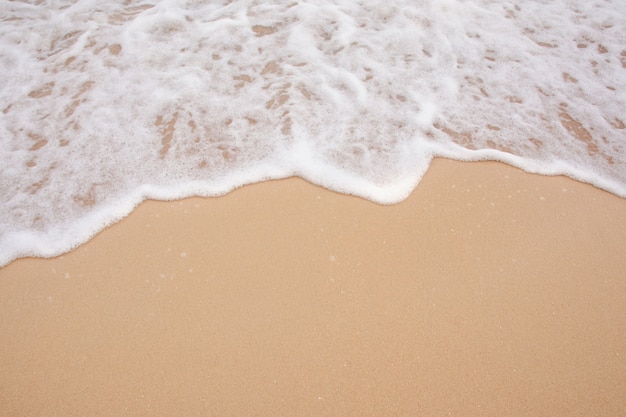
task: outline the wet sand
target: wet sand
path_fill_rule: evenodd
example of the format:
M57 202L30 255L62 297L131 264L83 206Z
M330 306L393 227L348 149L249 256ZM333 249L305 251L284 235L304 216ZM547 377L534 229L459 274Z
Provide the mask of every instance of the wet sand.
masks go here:
M21 259L0 270L0 416L161 416L182 415L223 416L365 416L369 415L460 416L626 416L626 200L566 178L531 175L496 162L464 163L438 159L412 195L403 204L385 206L330 192L295 178L247 186L221 198L144 203L126 219L104 231L88 243L57 259Z

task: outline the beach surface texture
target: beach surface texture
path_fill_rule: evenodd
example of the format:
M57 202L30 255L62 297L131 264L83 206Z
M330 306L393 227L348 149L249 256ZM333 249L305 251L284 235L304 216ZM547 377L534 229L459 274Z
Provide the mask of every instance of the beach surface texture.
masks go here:
M626 19L626 3L620 0L488 1L260 1L98 0L0 1L0 416L299 416L626 416Z
M144 203L128 217L67 255L52 259L21 259L0 270L1 415L154 415L313 415L600 416L625 416L626 316L624 312L626 257L626 202L621 198L566 178L531 175L499 163L463 163L437 159L415 192L403 203L387 207L325 190L295 178L248 186L220 198Z

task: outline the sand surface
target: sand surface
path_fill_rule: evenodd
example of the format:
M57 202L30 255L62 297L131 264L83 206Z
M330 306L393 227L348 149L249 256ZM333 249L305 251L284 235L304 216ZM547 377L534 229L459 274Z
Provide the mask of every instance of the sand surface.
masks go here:
M626 416L626 200L566 178L531 175L498 163L463 163L436 159L421 184L404 203L383 207L358 198L336 194L294 178L248 186L220 198L144 203L129 217L65 256L53 259L22 259L0 270L0 416L298 416Z

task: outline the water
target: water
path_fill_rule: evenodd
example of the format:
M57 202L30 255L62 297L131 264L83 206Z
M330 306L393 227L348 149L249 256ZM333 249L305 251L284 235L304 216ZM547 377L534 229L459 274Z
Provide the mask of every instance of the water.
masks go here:
M248 183L297 175L327 188L384 203L400 202L414 189L435 155L464 160L500 160L531 172L568 175L626 198L626 1L555 1L426 0L420 1L232 1L168 0L138 1L67 0L0 1L0 266L20 256L55 256L74 247L126 215L144 199L177 199L192 195L217 196Z

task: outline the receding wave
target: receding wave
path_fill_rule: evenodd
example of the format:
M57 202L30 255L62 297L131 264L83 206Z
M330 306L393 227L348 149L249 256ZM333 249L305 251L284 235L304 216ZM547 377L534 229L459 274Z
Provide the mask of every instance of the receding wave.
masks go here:
M401 1L139 1L0 1L0 257L0 266L21 255L51 256L66 251L127 214L145 198L174 199L192 195L218 196L246 183L297 175L328 188L385 203L400 202L417 184L435 155L464 160L498 159L532 172L568 175L624 197L626 193L626 3L622 1Z

